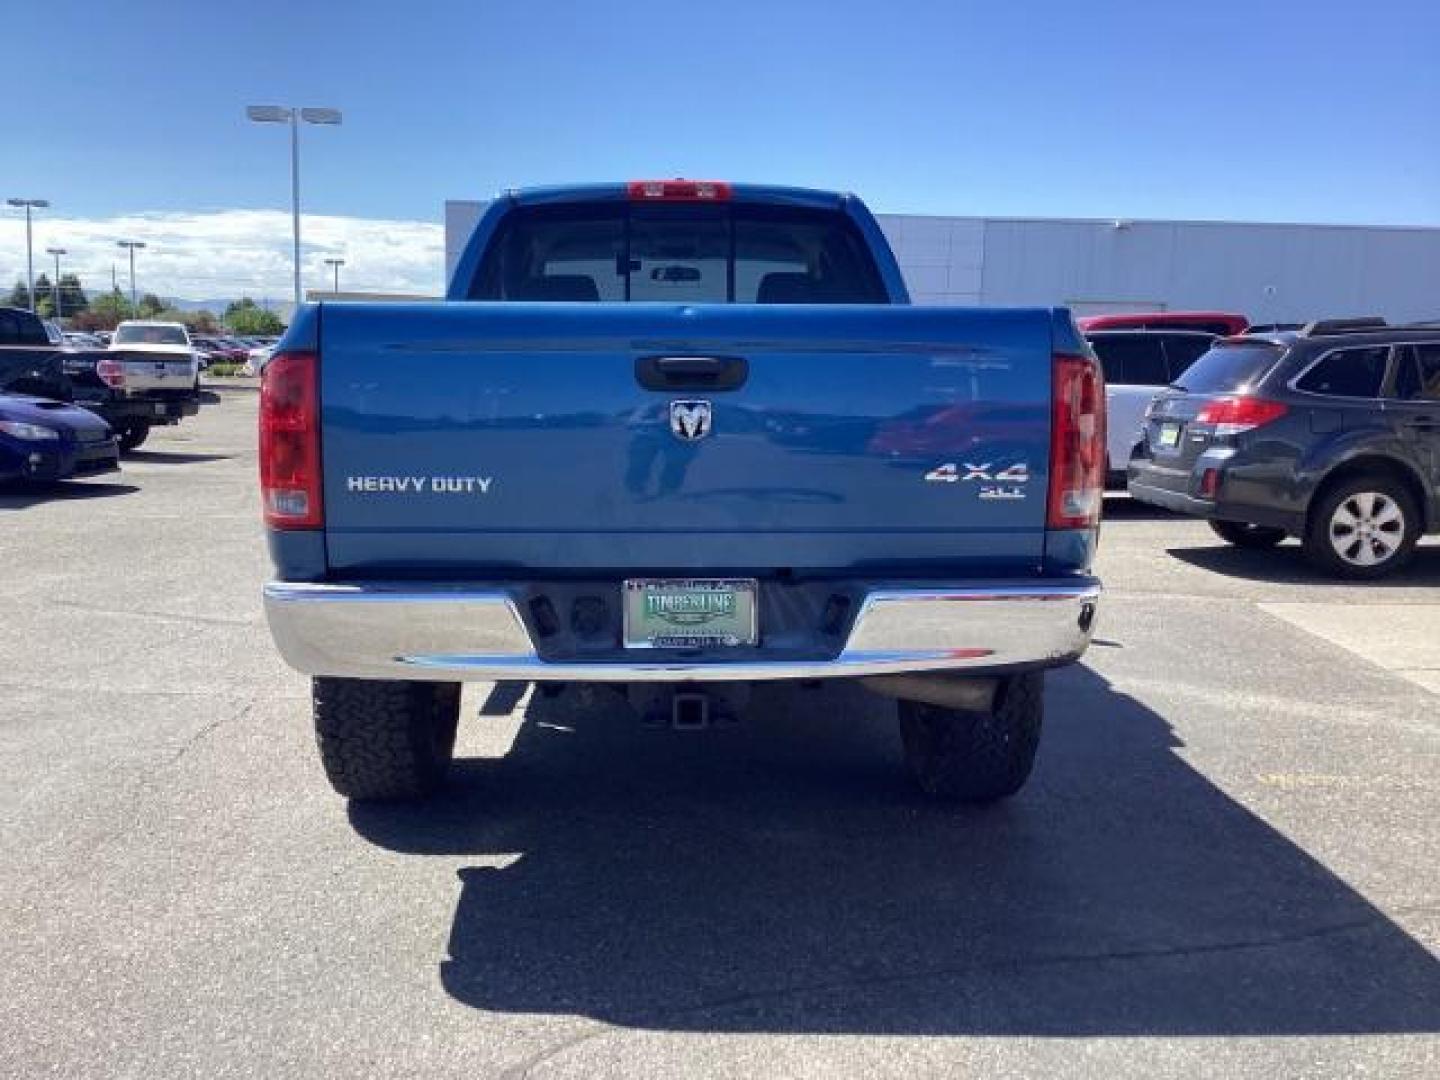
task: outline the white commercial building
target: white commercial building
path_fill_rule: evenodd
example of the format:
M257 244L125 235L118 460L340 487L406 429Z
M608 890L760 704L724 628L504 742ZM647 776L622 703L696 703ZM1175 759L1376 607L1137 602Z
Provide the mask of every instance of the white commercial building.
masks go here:
M1145 310L1219 309L1247 314L1253 322L1305 321L1324 316L1381 315L1393 321L1440 319L1440 229L1228 222L954 217L878 214L916 303L968 305L1067 305L1080 314ZM478 201L448 201L445 214L447 278L486 204Z

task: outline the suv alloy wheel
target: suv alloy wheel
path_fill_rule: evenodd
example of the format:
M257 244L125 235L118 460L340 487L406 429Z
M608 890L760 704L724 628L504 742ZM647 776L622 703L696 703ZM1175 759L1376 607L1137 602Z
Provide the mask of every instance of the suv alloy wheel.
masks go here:
M1352 477L1327 490L1312 506L1305 539L1306 555L1319 567L1337 575L1359 579L1379 578L1396 570L1409 560L1419 536L1418 514L1410 494L1401 483L1383 474Z

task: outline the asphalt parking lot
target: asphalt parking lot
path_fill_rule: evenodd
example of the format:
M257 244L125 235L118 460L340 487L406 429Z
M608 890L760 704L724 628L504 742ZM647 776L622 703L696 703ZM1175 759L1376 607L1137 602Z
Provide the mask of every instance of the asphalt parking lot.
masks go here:
M1227 549L1202 524L1112 502L1099 567L1109 589L1096 645L1082 665L1050 677L1046 739L1033 783L1010 805L985 811L927 807L910 794L888 706L858 690L770 690L742 727L688 734L644 730L605 694L533 701L518 687L467 689L458 773L447 795L424 809L349 809L325 785L311 741L306 685L272 651L257 597L266 572L254 488L254 391L231 389L183 427L158 430L118 477L47 494L0 494L0 757L0 857L0 1074L7 1076L752 1076L1434 1077L1440 1068L1440 547L1430 541L1404 575L1367 588L1316 579L1290 544L1274 555Z

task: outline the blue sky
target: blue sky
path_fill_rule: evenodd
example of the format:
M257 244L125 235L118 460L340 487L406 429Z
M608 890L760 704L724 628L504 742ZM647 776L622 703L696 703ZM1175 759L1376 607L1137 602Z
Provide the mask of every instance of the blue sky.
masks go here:
M56 218L103 219L146 211L201 212L287 208L289 191L284 130L244 122L246 102L333 105L345 110L344 127L307 129L302 148L306 211L341 218L439 222L445 198L479 198L514 184L683 174L854 189L879 212L1213 218L1440 225L1440 3L1142 3L716 2L347 3L71 2L18 4L6 17L7 38L31 43L5 52L9 100L0 155L0 193L48 196Z

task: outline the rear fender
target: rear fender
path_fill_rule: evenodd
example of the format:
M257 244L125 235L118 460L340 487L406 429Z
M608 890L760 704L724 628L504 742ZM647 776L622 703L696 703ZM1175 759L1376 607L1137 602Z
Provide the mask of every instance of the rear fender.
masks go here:
M1312 502L1322 489L1348 475L1371 471L1392 473L1401 478L1413 495L1423 516L1422 529L1428 532L1440 524L1440 514L1435 495L1426 481L1424 470L1404 441L1391 433L1366 430L1341 433L1337 438L1323 442L1303 458L1297 470L1297 480L1309 496L1307 503Z

